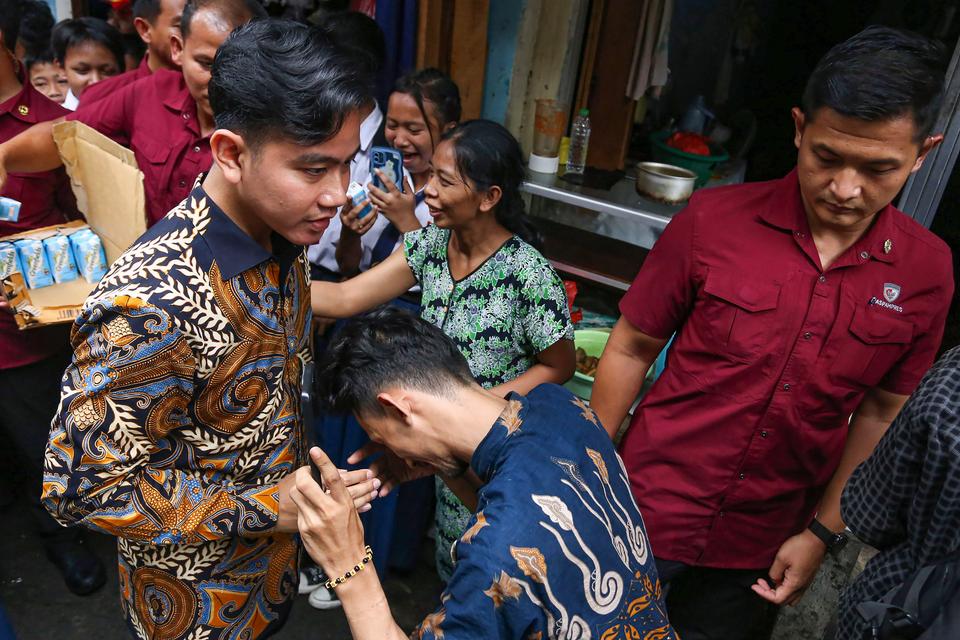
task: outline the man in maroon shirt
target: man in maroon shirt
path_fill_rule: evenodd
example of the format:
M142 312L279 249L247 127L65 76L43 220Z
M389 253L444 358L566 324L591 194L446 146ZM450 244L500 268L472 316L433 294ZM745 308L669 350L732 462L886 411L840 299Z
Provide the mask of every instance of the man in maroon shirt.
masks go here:
M113 94L129 84L146 77L160 69L179 70L179 65L173 61L170 42L179 37L181 15L184 8L185 0L136 0L133 6L134 25L139 36L147 46L147 52L137 68L106 79L84 90L82 106L86 106L102 98Z
M845 543L838 499L850 472L869 454L935 357L953 290L951 256L944 242L889 204L942 136L930 134L941 100L944 61L940 49L923 38L875 26L832 49L812 73L800 107L793 110L798 167L782 180L702 191L667 226L620 305L622 313L600 363L591 403L612 436L622 423L648 369L673 334L677 334L663 374L637 408L620 448L667 589L669 618L683 638L768 638L778 604L796 602L813 578L827 550Z
M174 43L173 56L182 68L182 73L160 70L68 115L67 119L83 122L133 150L139 167L143 173L148 222L151 226L188 195L197 176L209 168L211 161L209 138L215 127L207 93L211 66L218 47L233 29L253 19L267 16L264 10L255 0L192 0L186 5L182 18L182 47ZM53 122L39 124L13 139L0 145L0 186L9 171L33 172L50 170L62 165L52 134Z
M25 473L24 487L34 520L47 555L61 572L69 589L79 595L92 592L104 583L105 573L102 564L84 545L81 530L64 530L39 505L44 453L50 422L59 401L59 381L70 356L67 326L19 331L6 301L0 296L0 433L10 461ZM22 3L18 0L0 0L0 143L38 123L62 117L67 111L36 91L18 68L11 51L16 38ZM78 215L67 177L62 169L27 175L11 174L0 191L0 195L22 202L17 222L0 221L0 237L63 222ZM12 476L11 469L5 467L2 472L7 480Z

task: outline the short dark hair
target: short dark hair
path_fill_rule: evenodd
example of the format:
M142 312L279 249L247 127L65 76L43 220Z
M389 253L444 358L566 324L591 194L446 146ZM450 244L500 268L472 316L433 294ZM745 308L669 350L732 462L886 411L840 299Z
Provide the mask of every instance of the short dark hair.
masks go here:
M915 140L922 141L932 132L942 101L945 70L944 47L939 43L912 32L881 26L871 26L846 41L835 46L821 59L808 80L802 99L804 115L812 119L820 108L827 107L842 115L868 121L881 121L912 115L916 130Z
M132 15L136 18L138 17L145 20L152 25L161 13L161 4L162 0L135 0L132 9Z
M456 123L461 119L461 103L459 89L457 85L449 76L438 69L431 67L413 71L399 78L396 83L393 91L411 96L417 104L425 122L429 125L429 119L425 110L424 101L429 101L434 105L440 127L444 127L451 122ZM431 132L431 141L435 146L439 141L433 141Z
M319 26L327 33L334 43L351 51L359 64L363 64L368 73L375 75L381 71L385 63L386 57L386 44L383 32L375 20L361 12L353 11L342 11L326 14Z
M45 49L50 46L51 31L55 22L54 18L49 6L41 0L23 0L21 17L18 35L19 40L23 45L26 52L30 53Z
M4 46L11 52L15 49L18 37L23 7L22 0L0 0L0 34L2 34Z
M266 137L277 136L301 145L313 145L326 141L338 133L346 116L368 104L373 94L370 79L353 62L348 51L334 45L322 30L288 20L269 19L250 22L234 31L220 47L215 57L209 84L209 95L216 126L242 135L249 144L257 147Z
M377 394L392 386L400 385L441 396L452 396L456 389L476 384L465 359L451 339L435 326L405 311L391 307L383 307L351 321L341 332L322 357L318 367L319 400L327 411L372 416L383 415L383 409L377 400Z
M118 30L102 20L90 17L63 20L52 29L51 44L58 62L65 64L67 51L86 42L92 42L102 45L112 53L117 61L118 68L121 72L125 69L124 58L124 49L122 37Z
M214 11L234 29L250 21L269 17L266 10L257 0L187 0L181 18L180 30L184 41L188 38L193 17L197 12L208 9Z
M521 147L516 139L504 126L489 120L478 119L462 123L444 135L442 140L452 142L458 171L461 178L472 182L477 190L484 191L498 185L501 191L501 198L493 212L499 224L525 241L535 246L540 245L540 235L529 221L520 189L526 175Z
M33 66L39 64L54 64L56 61L53 51L48 47L47 49L27 51L24 61L24 66L28 74Z

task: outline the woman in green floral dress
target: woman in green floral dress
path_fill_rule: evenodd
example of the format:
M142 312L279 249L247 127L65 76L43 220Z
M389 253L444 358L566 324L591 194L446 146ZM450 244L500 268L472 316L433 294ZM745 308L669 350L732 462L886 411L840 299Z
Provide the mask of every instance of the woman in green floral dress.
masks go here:
M525 172L519 144L504 127L489 121L475 119L447 133L433 155L431 176L424 193L434 224L405 235L403 252L398 251L378 266L343 283L313 283L312 298L314 314L329 317L348 317L383 304L418 284L422 290L421 316L443 330L459 347L479 384L504 395L512 391L523 394L542 383L563 383L573 374L575 363L572 326L563 283L545 258L527 241L534 236L526 220L519 189ZM471 472L466 477L437 480L437 566L442 579L447 580L452 572L450 547L461 535L472 512L456 496L470 503L478 482Z

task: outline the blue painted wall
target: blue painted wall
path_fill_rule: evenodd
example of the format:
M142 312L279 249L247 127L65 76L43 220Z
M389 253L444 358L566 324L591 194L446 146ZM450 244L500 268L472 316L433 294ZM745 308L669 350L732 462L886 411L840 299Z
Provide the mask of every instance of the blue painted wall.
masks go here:
M512 76L521 17L527 0L491 0L488 21L488 48L482 110L482 117L502 123L505 119L509 94L509 87Z

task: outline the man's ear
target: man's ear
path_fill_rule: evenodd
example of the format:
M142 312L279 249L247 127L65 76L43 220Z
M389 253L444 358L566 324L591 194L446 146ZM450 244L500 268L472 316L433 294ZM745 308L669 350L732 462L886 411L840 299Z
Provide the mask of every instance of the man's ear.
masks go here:
M498 186L494 185L485 191L482 196L479 205L480 212L488 212L495 208L501 199L502 197L502 189Z
M806 122L805 115L799 107L793 107L791 113L795 126L795 136L794 143L798 150L801 145L802 136Z
M141 17L135 17L133 23L134 27L142 41L149 46L152 38L151 26L148 21Z
M385 391L378 394L377 399L378 402L388 415L409 425L412 419L412 405L410 399L406 394L396 391Z
M921 167L927 156L931 151L943 142L944 138L944 134L936 134L938 135L929 136L925 139L921 146L919 155L911 171L911 173L918 171Z
M171 46L170 48L172 61L178 66L182 66L182 59L184 47L184 43L181 31L177 30L171 33Z
M227 180L234 184L238 184L241 180L243 163L249 158L249 150L242 137L231 131L224 129L216 129L210 138L210 144L213 160L220 168Z

